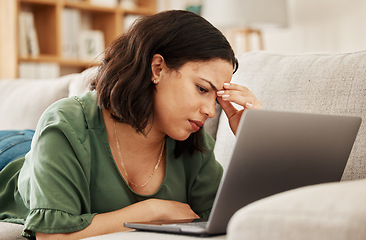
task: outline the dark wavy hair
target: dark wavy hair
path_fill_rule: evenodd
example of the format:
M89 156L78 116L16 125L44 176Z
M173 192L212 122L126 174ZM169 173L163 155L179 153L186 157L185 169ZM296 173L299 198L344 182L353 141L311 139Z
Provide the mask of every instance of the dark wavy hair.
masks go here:
M134 23L127 33L123 34L111 43L105 52L105 57L96 77L90 88L97 91L99 107L110 110L113 118L117 121L131 125L139 133L146 134L146 127L153 121L154 103L153 98L156 86L151 82L152 76L151 64L154 54L162 55L168 67L173 70L177 70L186 63L192 61L206 61L216 59L223 59L233 64L234 73L238 66L238 62L228 41L219 30L202 17L192 12L176 10L172 10L141 18ZM186 141L176 141L175 155L178 156L187 149L192 155L195 150L202 150L200 136L200 131L190 135Z

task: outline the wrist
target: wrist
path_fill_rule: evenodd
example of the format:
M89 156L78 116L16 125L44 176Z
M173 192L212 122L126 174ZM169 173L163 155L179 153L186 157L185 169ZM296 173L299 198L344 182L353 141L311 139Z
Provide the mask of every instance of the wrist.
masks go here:
M164 205L163 207L162 204L163 200L157 199L150 199L143 202L147 205L143 207L143 210L148 217L151 219L149 220L160 220L165 219L166 215L165 217L164 211L161 210L164 209Z

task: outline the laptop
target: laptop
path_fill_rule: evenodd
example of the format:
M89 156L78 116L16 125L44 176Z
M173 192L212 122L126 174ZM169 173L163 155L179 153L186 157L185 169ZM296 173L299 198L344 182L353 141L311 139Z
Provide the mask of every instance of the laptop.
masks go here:
M208 221L200 219L190 219L174 221L160 221L125 223L124 226L142 231L150 231L205 236L225 234L228 223L234 213L241 208L260 199L279 193L304 186L329 182L340 181L359 128L361 123L360 117L330 115L249 109L244 112L238 128L236 143L230 159L226 166Z

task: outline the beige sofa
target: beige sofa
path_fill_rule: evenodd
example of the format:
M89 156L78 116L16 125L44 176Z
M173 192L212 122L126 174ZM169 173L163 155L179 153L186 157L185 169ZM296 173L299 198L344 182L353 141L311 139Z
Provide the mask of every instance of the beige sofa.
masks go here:
M214 239L228 239L232 240L243 239L260 240L258 239L306 240L310 239L317 240L366 239L366 179L366 144L366 125L362 123L341 183L331 183L305 187L278 194L258 201L239 210L230 221L227 235L214 237ZM284 55L265 52L254 52L245 54L239 57L239 70L234 76L233 81L248 87L262 100L265 109L361 116L365 122L366 116L366 51L353 53ZM0 81L0 129L15 129L34 128L41 113L49 104L58 99L83 92L88 79L92 76L92 70L79 74L75 74L52 80ZM217 118L211 121L207 127L216 140L215 153L218 160L225 166L236 138L230 132L225 114L217 114ZM190 237L174 235L137 232L123 232L91 238L93 239L186 239ZM5 236L9 239L20 238L21 226L0 223L0 237Z

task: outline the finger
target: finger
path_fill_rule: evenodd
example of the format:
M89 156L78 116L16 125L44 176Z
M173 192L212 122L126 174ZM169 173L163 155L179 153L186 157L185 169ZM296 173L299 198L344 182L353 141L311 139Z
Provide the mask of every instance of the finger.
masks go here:
M232 83L224 83L224 90L235 90L251 93L251 91L246 87L238 84Z
M255 95L251 92L248 88L240 86L235 88L223 90L218 91L217 94L218 96L227 95L241 95L243 96L253 98L251 99L256 99Z
M254 105L256 101L256 99L251 96L246 95L241 92L229 91L225 91L225 93L221 94L222 93L218 93L218 98L220 98L224 101L229 102L233 102L243 107L245 107L247 103Z
M248 88L238 84L230 83L224 83L224 89L217 91L217 96L222 98L225 101L231 101L245 108L262 109L262 103L256 97Z
M255 105L251 104L252 103L247 103L245 104L245 108L250 109L263 109L262 104L262 103L257 101Z
M224 89L233 89L238 88L243 86L241 85L236 84L234 83L224 83Z
M248 88L241 85L235 84L224 83L224 89L217 91L217 94L218 96L227 95L237 94L242 95L249 96L253 98L257 98L255 96Z
M223 90L217 91L217 95L218 97L222 97L223 100L228 101L232 101L242 106L242 107L251 108L256 108L260 109L262 108L262 104L261 103L251 91L247 88L239 85L235 85L231 84L231 90Z

